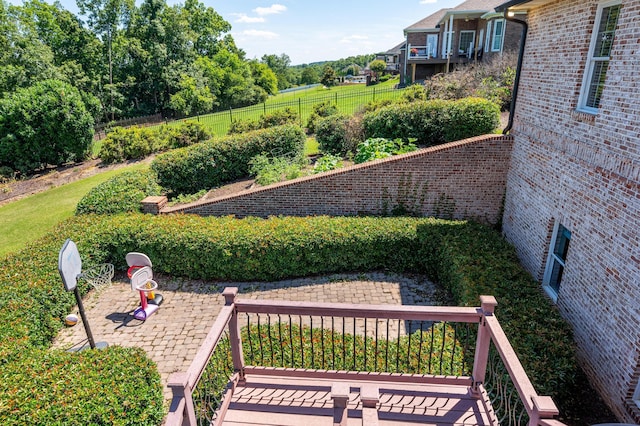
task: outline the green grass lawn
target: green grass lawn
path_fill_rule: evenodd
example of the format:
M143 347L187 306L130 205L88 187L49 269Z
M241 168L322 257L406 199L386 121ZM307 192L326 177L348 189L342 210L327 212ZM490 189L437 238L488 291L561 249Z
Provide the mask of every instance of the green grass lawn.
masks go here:
M5 205L0 208L0 227L3 231L0 235L0 257L23 248L29 242L41 237L55 225L61 221L73 215L78 202L90 189L112 177L127 170L139 170L149 166L145 164L138 164L98 174L91 177L57 187Z
M341 112L347 114L352 114L360 107L373 100L396 99L400 97L402 90L395 90L394 86L398 83L398 79L392 79L374 86L366 86L362 84L357 84L327 88L320 86L299 91L285 93L270 97L266 102L256 105L189 118L181 121L197 121L205 125L214 136L221 136L226 134L233 120L248 120L257 121L261 115L289 107L301 116L301 125L305 126L315 104L323 102L330 102L336 104Z

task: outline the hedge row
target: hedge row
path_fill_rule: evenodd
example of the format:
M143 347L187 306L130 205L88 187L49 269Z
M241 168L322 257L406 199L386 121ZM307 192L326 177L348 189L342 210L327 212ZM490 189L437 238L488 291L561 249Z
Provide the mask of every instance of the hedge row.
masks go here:
M105 214L111 214L129 212L141 212L141 201L148 196L162 194L162 189L157 183L155 174L148 170L142 170L140 171L127 171L115 176L91 189L77 204L75 214L86 214L90 213Z
M202 124L195 122L184 122L174 126L147 127L133 126L128 128L118 127L111 130L103 141L99 156L104 163L115 163L133 159L141 159L153 153L165 151L171 149L188 146L209 139L210 135Z
M305 134L299 126L291 125L285 125L226 137L209 141L184 148L174 150L158 156L153 162L151 168L156 172L159 184L173 193L184 194L191 194L204 189L210 189L239 178L248 176L249 161L256 155L263 154L301 156L304 152Z
M415 138L420 145L434 145L463 139L484 134L492 133L499 126L499 106L489 101L478 98L466 98L456 101L438 100L422 101L407 103L398 103L383 107L366 114L363 121L365 137L382 137L390 139L400 138L404 139Z
M98 250L93 254L98 258L106 258L124 269L124 256L128 251L137 250L147 253L154 261L154 266L173 275L213 280L271 280L334 272L388 269L400 272L424 272L451 291L459 305L478 305L480 294L494 294L499 302L498 315L538 390L544 394L561 395L573 381L577 370L570 330L554 306L542 293L539 286L519 264L514 251L496 232L476 224L428 219L400 218L282 218L260 219L204 218L189 216L145 218L136 215L129 217L118 216L112 219L98 219L80 226L95 237L84 251Z
M50 235L19 254L0 262L0 320L5 326L0 331L0 361L4 378L0 394L0 421L28 416L34 408L31 400L16 397L15 388L36 389L50 401L71 402L66 388L56 387L56 383L67 380L71 371L89 371L94 364L76 355L58 354L50 357L44 350L61 325L61 320L73 304L72 297L63 291L56 269L56 255L65 238L76 240L86 265L111 261L120 269L125 270L125 254L130 251L146 252L153 260L155 269L174 275L212 280L270 280L326 273L385 269L401 272L425 273L451 290L459 305L477 305L479 294L494 294L499 302L497 315L538 391L557 397L562 408L562 398L571 393L577 371L570 329L533 279L519 265L513 249L494 230L474 224L423 218L279 218L263 219L203 218L189 215L161 216L131 214L111 216L82 215L63 223ZM83 383L87 394L74 403L73 423L88 424L96 413L108 413L120 420L112 424L131 424L139 415L157 421L161 399L156 370L139 366L132 373L129 369L131 360L142 357L124 349L112 348L104 352L104 364L112 366L113 371L87 376ZM44 419L68 419L56 403L41 405L33 424L45 424ZM136 392L126 393L111 382L119 373ZM43 381L41 375L28 372L40 360L52 377ZM124 395L129 397L127 406L144 407L134 414L121 408ZM23 355L25 347L37 348ZM101 402L95 407L94 398Z

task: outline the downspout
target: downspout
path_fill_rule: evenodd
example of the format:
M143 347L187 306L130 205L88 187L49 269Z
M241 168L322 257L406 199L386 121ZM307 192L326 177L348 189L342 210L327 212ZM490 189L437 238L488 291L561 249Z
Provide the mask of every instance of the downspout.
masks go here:
M504 18L508 21L522 25L522 31L515 78L514 79L514 85L512 93L512 98L510 106L509 120L507 126L502 133L506 135L511 131L513 124L520 80L523 62L525 48L528 31L528 23L522 20L513 18L508 15L508 10L504 10Z

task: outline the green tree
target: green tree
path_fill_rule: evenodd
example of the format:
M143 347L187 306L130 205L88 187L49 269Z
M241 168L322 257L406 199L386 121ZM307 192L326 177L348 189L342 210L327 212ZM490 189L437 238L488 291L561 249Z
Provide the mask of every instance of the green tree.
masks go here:
M195 77L183 74L180 84L181 90L171 96L170 103L170 107L175 111L186 116L193 114L199 114L211 111L215 100L209 89L204 83L203 78L197 80Z
M334 69L330 66L325 66L322 77L320 81L324 86L331 87L336 85L337 83L337 79L338 77Z
M108 77L111 119L115 119L114 102L114 89L115 89L113 77L113 42L118 30L120 26L126 26L135 7L133 0L76 0L80 13L88 17L88 24L95 34L101 37L107 48Z
M253 79L256 85L260 87L266 91L270 95L275 95L278 91L278 80L276 75L268 65L259 62L255 60L249 61L249 63Z
M292 86L292 83L290 79L289 67L291 62L289 56L284 53L278 56L274 54L263 55L260 61L268 65L277 77L278 81L278 89L283 90L288 88Z
M380 74L384 72L386 68L386 64L385 61L377 59L377 60L372 61L369 66L369 69L373 72L378 82Z
M24 173L33 171L49 164L58 165L68 161L84 159L92 140L94 121L90 112L86 109L82 96L76 88L67 83L56 80L45 80L30 87L19 89L10 95L0 100L0 166L5 166Z
M303 69L301 74L300 83L306 85L318 83L320 80L316 67L310 66Z

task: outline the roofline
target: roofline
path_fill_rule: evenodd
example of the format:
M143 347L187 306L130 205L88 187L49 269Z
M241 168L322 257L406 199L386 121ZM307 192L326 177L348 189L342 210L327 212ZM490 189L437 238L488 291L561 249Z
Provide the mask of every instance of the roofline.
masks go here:
M408 29L410 28L404 29L405 36L407 33L426 32L439 32L440 30L440 28L435 27L433 28L416 28Z
M522 4L527 3L532 0L511 0L496 7L495 10L497 12L503 12L509 9L510 7L517 6Z

